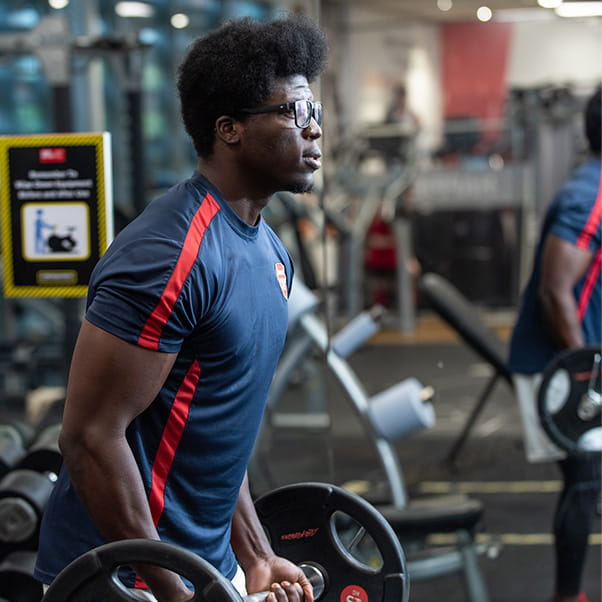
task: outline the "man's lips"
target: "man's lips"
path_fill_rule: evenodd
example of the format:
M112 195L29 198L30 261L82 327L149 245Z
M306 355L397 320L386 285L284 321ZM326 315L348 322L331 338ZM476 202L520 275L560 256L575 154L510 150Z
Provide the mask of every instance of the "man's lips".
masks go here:
M307 153L303 155L305 163L315 170L319 169L321 166L321 153L310 152L312 153Z

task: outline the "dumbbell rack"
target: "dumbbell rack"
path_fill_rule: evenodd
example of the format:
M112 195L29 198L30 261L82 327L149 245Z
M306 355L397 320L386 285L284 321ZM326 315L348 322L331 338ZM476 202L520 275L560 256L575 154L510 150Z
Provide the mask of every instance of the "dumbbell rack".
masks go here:
M40 600L42 596L42 586L33 576L39 538L40 522L62 463L58 442L60 423L41 427L36 431L19 421L0 424L0 451L2 455L0 463L0 601L5 599L29 601Z

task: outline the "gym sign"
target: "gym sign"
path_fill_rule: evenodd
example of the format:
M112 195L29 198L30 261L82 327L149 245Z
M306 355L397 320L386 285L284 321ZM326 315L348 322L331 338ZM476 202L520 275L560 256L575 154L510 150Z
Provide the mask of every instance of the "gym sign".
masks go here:
M4 291L6 297L80 297L87 295L87 286L92 269L107 248L112 236L112 213L109 133L92 133L88 134L58 134L0 137L0 206Z

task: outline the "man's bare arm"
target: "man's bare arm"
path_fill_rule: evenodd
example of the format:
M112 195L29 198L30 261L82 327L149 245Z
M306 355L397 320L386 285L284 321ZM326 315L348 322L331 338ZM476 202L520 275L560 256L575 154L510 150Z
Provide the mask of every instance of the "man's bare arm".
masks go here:
M554 337L562 348L576 348L584 345L583 335L573 290L575 286L585 274L593 255L589 250L582 249L554 235L548 235L544 244L541 267L541 275L539 293L546 320Z
M64 460L75 489L102 536L109 541L133 538L159 539L152 517L139 470L126 439L126 430L131 421L148 407L155 398L173 365L176 355L156 352L129 344L84 320L75 348L69 378L60 443ZM186 599L190 596L179 577L164 570L147 567L137 567L142 577L160 600L174 602Z

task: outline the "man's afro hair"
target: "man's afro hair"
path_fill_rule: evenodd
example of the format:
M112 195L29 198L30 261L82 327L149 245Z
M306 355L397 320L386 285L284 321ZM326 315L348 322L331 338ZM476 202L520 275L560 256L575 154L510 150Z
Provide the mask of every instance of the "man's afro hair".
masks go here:
M303 75L311 82L323 71L326 62L328 47L325 35L314 21L308 17L295 15L262 23L246 18L229 21L216 30L197 40L192 46L179 69L177 82L184 125L193 142L198 155L202 157L210 156L213 148L215 120L221 115L241 116L240 109L258 106L272 94L276 79L298 74Z

